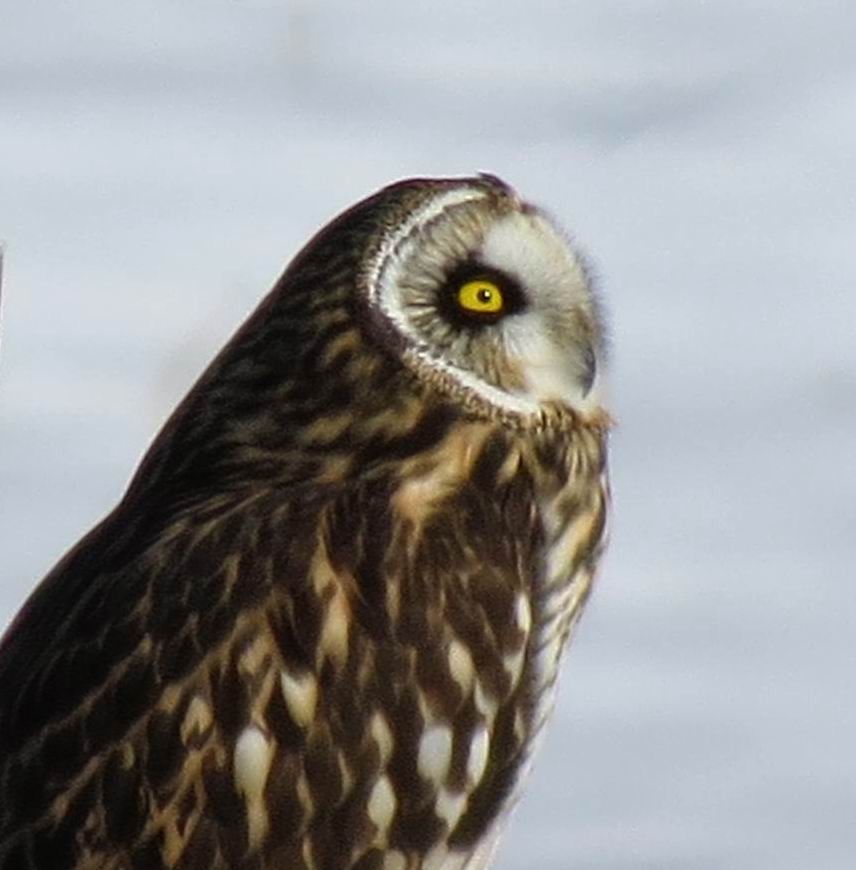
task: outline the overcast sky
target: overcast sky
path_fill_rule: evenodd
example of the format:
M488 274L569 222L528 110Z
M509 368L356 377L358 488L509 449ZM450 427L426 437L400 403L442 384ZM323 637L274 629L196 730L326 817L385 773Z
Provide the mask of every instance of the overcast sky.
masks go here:
M0 626L62 553L115 503L141 454L172 406L309 235L336 212L390 180L412 174L497 173L560 218L592 256L612 322L615 518L612 550L567 662L556 718L500 852L499 868L852 870L856 850L856 591L856 4L849 2L540 2L241 2L90 2L6 4L0 60L0 237L6 246L0 374Z

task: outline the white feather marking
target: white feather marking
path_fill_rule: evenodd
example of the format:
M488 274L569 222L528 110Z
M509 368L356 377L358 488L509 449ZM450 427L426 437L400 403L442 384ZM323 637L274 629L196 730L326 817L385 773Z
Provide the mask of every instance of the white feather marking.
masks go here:
M495 717L498 708L498 704L495 698L491 697L484 689L480 681L477 678L474 682L474 698L475 706L488 722L492 723Z
M307 671L299 674L293 674L284 669L280 676L282 693L289 713L294 722L300 727L306 728L313 720L317 703L318 689L316 680L313 674Z
M345 753L340 750L337 754L337 761L342 782L342 792L346 795L352 790L354 783L354 777L350 769Z
M503 665L511 681L512 686L516 686L520 678L524 665L526 649L524 644L518 650L508 653L503 656Z
M452 749L452 734L449 726L438 724L426 728L420 740L418 752L417 768L422 778L439 787L445 780L448 773Z
M251 725L244 729L239 736L235 746L234 759L234 773L237 787L249 798L255 798L262 793L272 758L274 747L272 742L261 731L258 727Z
M384 854L382 870L407 870L407 860L405 856L402 852L395 850L391 850Z
M266 806L262 795L275 749L273 741L269 740L258 727L252 725L245 728L239 736L235 746L233 764L233 773L237 790L243 794L246 802L250 846L254 846L261 842L267 830L268 821Z
M469 866L468 861L471 853L463 853L459 851L450 851L444 843L440 843L429 851L420 865L421 870L461 870Z
M463 792L454 792L446 788L442 788L438 793L435 804L435 815L446 822L448 831L452 831L455 827L466 809L468 801L468 795Z
M384 774L376 782L369 796L367 811L369 818L375 825L380 833L385 834L388 830L395 812L397 803L396 797L388 777Z
M444 870L451 865L445 862L449 854L448 849L443 842L432 848L425 856L422 862L422 870Z
M528 636L531 626L531 609L528 596L522 593L517 596L515 603L515 620L517 625L521 632Z
M312 838L308 836L304 836L301 851L301 852L304 863L307 867L315 867L315 861L313 853L313 849Z
M537 288L538 293L559 294L572 302L587 303L588 297L586 278L581 264L569 243L544 216L536 212L512 211L493 223L485 235L480 253L485 264L511 275L526 286Z
M350 617L346 596L342 588L337 585L334 594L327 603L320 636L319 647L332 659L341 665L347 657Z
M371 718L369 727L370 733L378 748L380 755L380 760L381 766L385 766L388 762L392 754L394 747L394 739L385 716L380 711L376 711Z
M582 543L590 537L593 524L597 515L594 510L582 510L576 518L563 529L559 538L548 548L546 571L547 577L553 579L567 577L574 559Z
M451 677L461 688L465 694L469 693L472 686L474 674L474 667L472 657L468 649L456 639L450 643L447 655Z
M469 754L467 760L467 780L473 787L479 783L485 771L488 759L490 740L489 733L485 725L481 724L475 730L470 740Z

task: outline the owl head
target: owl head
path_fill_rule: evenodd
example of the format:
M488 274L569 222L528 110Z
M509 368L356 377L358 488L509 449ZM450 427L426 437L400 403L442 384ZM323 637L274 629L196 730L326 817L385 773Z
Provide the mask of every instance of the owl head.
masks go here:
M359 287L373 323L379 331L398 340L403 360L422 376L486 409L498 408L516 415L537 416L547 402L563 405L583 415L599 406L604 332L590 280L580 256L546 213L520 199L510 187L492 175L458 180L404 182L385 191L391 212L379 215L383 231L371 247Z
M602 322L589 277L579 254L550 218L493 175L454 179L411 179L388 186L335 218L306 244L262 303L210 366L165 427L136 478L136 485L171 488L187 500L256 480L319 480L338 468L354 474L372 461L409 454L439 439L445 422L463 416L502 422L512 432L606 420L601 404L604 343ZM333 454L336 465L322 463Z
M587 267L569 239L542 210L522 200L506 183L491 175L459 179L411 179L391 185L344 214L309 246L328 247L332 238L348 232L347 246L361 252L355 268L355 300L361 319L378 343L389 348L421 381L465 403L477 413L499 414L506 418L538 418L546 405L559 405L584 417L600 408L605 331Z

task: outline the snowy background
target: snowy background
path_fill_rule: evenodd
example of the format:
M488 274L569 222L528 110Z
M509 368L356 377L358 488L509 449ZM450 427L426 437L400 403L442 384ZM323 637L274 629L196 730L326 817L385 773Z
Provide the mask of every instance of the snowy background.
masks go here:
M612 551L567 663L556 719L500 853L501 870L687 870L851 870L856 864L856 43L856 4L786 0L543 2L224 2L33 2L5 5L0 21L0 236L6 244L0 396L0 626L61 554L117 500L136 462L166 414L312 231L350 203L398 176L494 171L558 215L595 259L612 316L614 408L620 424L613 442L615 517Z

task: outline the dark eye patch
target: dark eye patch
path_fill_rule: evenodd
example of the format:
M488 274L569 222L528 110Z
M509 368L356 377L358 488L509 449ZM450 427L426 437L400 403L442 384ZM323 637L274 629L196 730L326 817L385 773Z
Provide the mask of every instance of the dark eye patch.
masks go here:
M462 329L476 329L484 327L508 316L519 313L527 308L527 301L524 293L518 282L506 273L475 261L468 261L450 272L438 294L437 305L440 314L451 324ZM501 295L502 303L500 310L492 311L471 310L462 306L459 300L459 294L462 288L474 282L484 282L495 286Z

